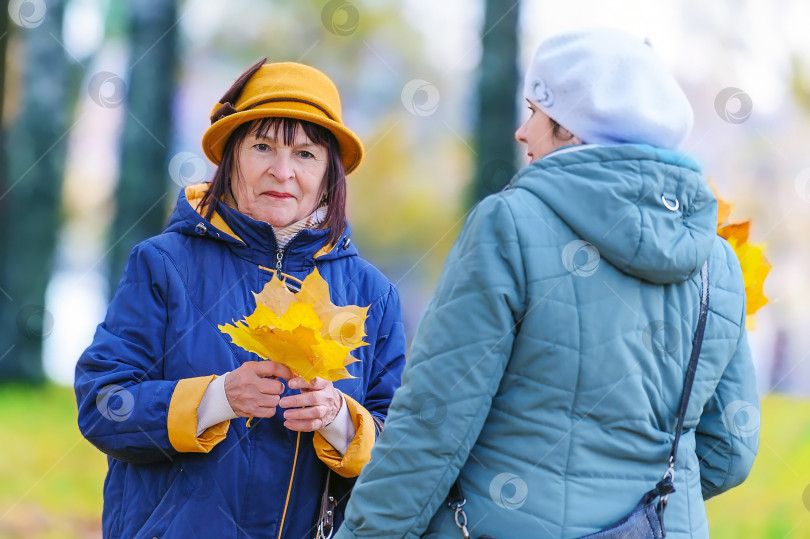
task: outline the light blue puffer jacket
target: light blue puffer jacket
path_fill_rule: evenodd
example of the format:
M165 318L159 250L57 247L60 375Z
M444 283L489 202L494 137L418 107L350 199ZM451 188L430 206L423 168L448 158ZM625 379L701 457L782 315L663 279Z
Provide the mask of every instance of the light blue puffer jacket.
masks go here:
M626 515L663 474L676 423L676 415L699 312L699 269L708 257L710 269L710 307L704 343L678 454L675 485L665 516L668 539L709 536L704 500L744 481L758 448L759 406L745 326L745 297L740 265L730 246L716 235L717 204L696 163L686 155L639 145L564 149L523 169L508 189L484 200L475 208L450 255L434 299L420 325L400 389L396 392L384 431L356 485L339 538L373 537L462 537L444 500L451 485L460 472L472 536L489 533L500 539L534 537L574 538L596 531Z

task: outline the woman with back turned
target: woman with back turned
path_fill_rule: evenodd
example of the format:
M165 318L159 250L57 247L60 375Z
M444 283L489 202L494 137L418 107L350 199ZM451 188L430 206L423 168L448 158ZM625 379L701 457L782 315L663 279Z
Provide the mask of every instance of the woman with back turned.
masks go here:
M461 537L465 517L470 536L573 538L595 533L623 519L663 476L673 474L675 491L669 494L665 517L667 538L709 537L704 501L744 481L757 451L759 406L745 326L745 295L740 265L731 247L716 235L717 204L695 160L679 151L692 126L692 111L685 95L649 45L620 31L596 29L560 35L541 44L526 74L524 93L530 116L515 134L531 161L503 192L488 197L473 210L447 261L436 295L421 323L383 433L351 496L345 524L336 537ZM704 303L709 302L702 345L673 470L667 468L686 377ZM736 428L734 415L744 408L750 415L744 429ZM458 512L446 507L449 499L467 499ZM703 263L707 265L708 295L703 294ZM613 535L608 537L661 537L657 535ZM458 478L463 498L451 487Z

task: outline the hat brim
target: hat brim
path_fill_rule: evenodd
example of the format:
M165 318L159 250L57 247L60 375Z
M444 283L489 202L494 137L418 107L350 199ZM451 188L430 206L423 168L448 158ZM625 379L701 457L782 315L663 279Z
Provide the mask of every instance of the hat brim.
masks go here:
M207 157L216 165L220 164L224 147L232 132L243 123L262 118L275 117L296 119L310 122L321 126L329 130L335 137L339 146L339 151L346 175L352 172L359 164L363 156L363 147L361 142L355 134L341 124L317 114L299 110L278 107L276 103L272 108L265 108L259 107L225 116L210 126L203 136L202 143L203 149Z

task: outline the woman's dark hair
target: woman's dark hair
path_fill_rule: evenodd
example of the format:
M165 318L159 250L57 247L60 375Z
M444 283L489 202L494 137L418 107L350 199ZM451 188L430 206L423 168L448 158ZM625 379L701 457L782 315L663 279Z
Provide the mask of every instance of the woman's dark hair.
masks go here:
M573 139L574 135L561 126L555 119L549 118L552 124L552 137L559 140L566 141ZM568 135L567 137L563 137L562 135L563 129Z
M346 228L346 178L337 140L329 130L319 125L310 122L287 118L271 117L259 119L241 124L233 131L224 147L221 161L213 177L211 184L198 206L198 210L204 208L204 218L210 220L228 189L231 180L230 175L235 165L238 173L238 162L236 154L247 135L253 132L264 138L272 131L274 138L278 138L280 132L283 136L284 145L293 145L297 128L301 128L312 143L325 147L327 151L327 166L318 199L327 201L328 209L324 220L317 229L330 229L327 240L330 245L336 243Z

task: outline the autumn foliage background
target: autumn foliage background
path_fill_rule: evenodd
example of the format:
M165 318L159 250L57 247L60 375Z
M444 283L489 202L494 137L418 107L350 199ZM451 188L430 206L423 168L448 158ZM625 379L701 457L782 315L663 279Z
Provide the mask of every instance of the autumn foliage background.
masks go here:
M610 25L647 36L680 80L695 110L695 129L685 148L703 165L716 193L730 205L721 207L718 225L737 251L749 277L761 285L766 272L761 253L772 267L761 293L770 300L754 317L751 336L763 402L760 452L750 479L742 486L707 503L713 537L810 537L810 294L810 245L805 238L810 222L810 41L806 37L810 6L805 0L660 0L572 0L564 3L539 0L331 0L206 2L202 0L145 0L131 3L108 0L7 1L9 20L0 33L5 49L2 131L6 136L0 190L0 371L33 332L41 337L46 385L0 383L0 537L99 537L105 457L79 436L71 384L73 365L102 317L119 272L119 254L165 220L181 187L211 177L214 168L203 158L199 142L213 104L243 69L260 57L308 62L332 75L343 96L344 119L364 140L368 157L349 181L349 217L358 249L396 283L403 299L406 330L411 337L430 298L441 266L477 193L495 190L526 162L509 132L525 114L518 90L502 99L516 114L502 139L511 154L485 158L489 125L478 115L479 83L504 63L504 55L484 54L483 44L517 36L519 76L541 37L579 26ZM38 253L39 241L18 244L25 230L9 220L42 214L40 222L53 239L52 262L19 252ZM45 272L49 284L41 305L26 305L4 278L32 275ZM21 113L31 99L59 91L65 105L54 114ZM31 38L37 30L41 45L59 53L61 65L30 60ZM34 127L65 126L50 138L33 129L31 142L13 131L26 120ZM42 26L26 28L18 13L36 14L41 4L47 7ZM36 171L57 153L65 153L56 171L37 181ZM166 84L165 102L138 103L152 86ZM28 185L28 203L18 208L10 201ZM133 211L126 202L147 199L149 211ZM171 112L153 120L145 115L161 106ZM749 294L749 309L764 302L757 292ZM486 7L500 9L501 14L485 23ZM60 72L65 83L61 88L49 81ZM64 20L47 29L58 11ZM155 54L167 63L149 64Z

